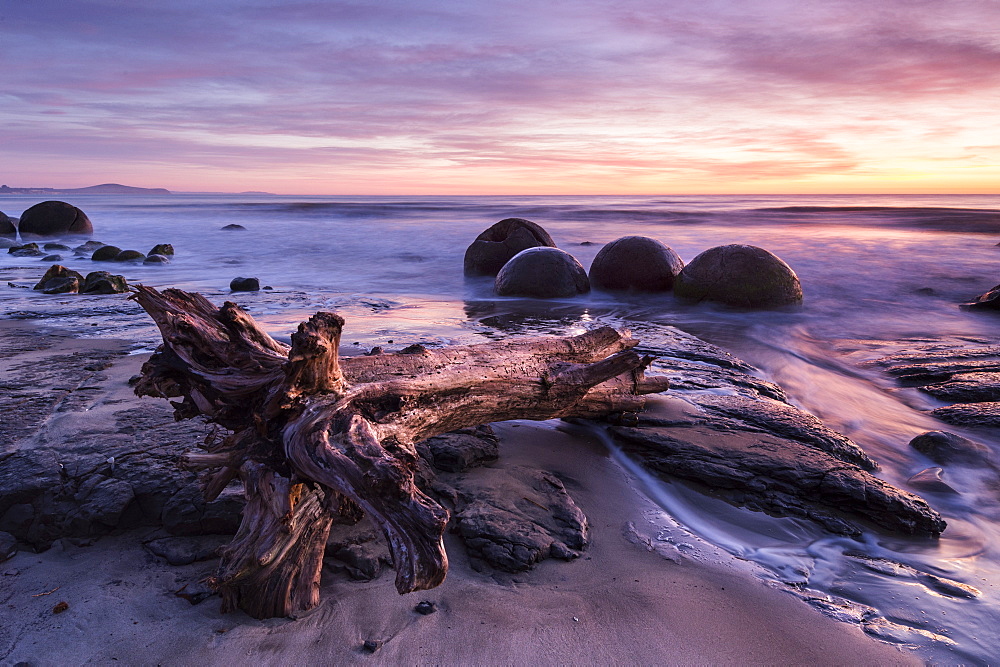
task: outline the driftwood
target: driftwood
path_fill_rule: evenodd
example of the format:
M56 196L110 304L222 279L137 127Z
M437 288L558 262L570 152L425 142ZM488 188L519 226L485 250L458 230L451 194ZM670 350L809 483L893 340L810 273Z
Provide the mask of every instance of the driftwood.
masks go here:
M274 340L245 312L230 301L218 308L200 295L169 288L161 292L140 285L133 297L158 324L164 343L143 367L136 394L181 399L173 402L177 420L200 416L233 432L228 437L184 458L187 466L208 470L205 497L213 500L234 478L242 479L247 501L238 534L223 552L219 570L209 583L222 594L224 612L238 607L257 618L284 616L314 607L319 601L320 572L328 534L334 522L354 523L367 512L383 530L389 542L400 594L435 587L443 581L449 566L441 538L450 514L413 484L417 441L452 430L500 420L600 416L643 409L643 395L668 389L666 377L643 375L652 358L637 355L631 335L605 327L574 337L522 339L430 350L416 344L398 353L339 358L338 347L344 320L333 313L317 313L292 334L290 347Z

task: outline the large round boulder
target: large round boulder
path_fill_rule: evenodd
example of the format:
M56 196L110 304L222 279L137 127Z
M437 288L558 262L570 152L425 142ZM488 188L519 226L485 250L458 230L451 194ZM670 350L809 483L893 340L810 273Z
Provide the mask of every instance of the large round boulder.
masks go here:
M0 237L16 238L17 230L12 220L4 213L0 211Z
M607 244L599 251L590 268L589 278L593 287L611 290L631 290L654 292L672 290L675 278L684 267L683 261L672 249L656 239L640 236L625 236Z
M588 292L590 288L586 272L581 264L572 256L558 248L550 247L534 247L519 252L502 267L495 279L494 290L496 294L501 296L566 297Z
M535 247L556 247L551 237L542 227L531 221L520 218L507 218L493 225L479 235L467 249L464 258L464 274L469 275L484 275L495 276L508 261L523 250Z
M69 234L93 234L93 226L86 214L78 208L67 203L59 201L46 201L35 205L24 211L19 222L18 229L22 235L51 236Z
M794 271L778 257L764 249L748 245L733 244L711 248L701 253L685 266L675 279L674 292L679 297L698 301L707 300L745 308L773 308L801 303L802 293L800 282Z

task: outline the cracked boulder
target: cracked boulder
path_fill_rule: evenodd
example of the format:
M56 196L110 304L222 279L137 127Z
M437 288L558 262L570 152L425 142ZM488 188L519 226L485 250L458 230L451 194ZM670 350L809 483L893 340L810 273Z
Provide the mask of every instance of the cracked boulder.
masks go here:
M552 238L542 227L531 221L521 218L507 218L493 225L480 234L467 249L464 258L464 274L470 276L495 276L509 260L523 250L536 247L556 247Z

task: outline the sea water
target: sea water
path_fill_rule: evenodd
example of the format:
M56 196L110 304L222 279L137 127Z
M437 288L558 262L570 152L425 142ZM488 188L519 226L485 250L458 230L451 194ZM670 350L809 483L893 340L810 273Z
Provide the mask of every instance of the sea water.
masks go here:
M147 253L157 243L172 243L177 254L165 265L98 264L64 251L61 263L82 273L100 269L123 273L130 283L198 291L217 303L231 299L245 308L277 338L287 341L296 324L320 309L340 312L347 320L342 343L347 352L381 346L464 344L520 335L571 334L598 326L630 327L654 348L658 328L674 326L713 342L758 367L762 376L783 386L792 402L856 441L883 466L878 475L898 486L930 463L906 444L920 432L941 428L973 437L1000 455L1000 430L964 432L931 419L925 411L941 404L916 390L899 388L864 362L932 341L976 346L1000 344L1000 314L962 311L956 306L1000 284L1000 196L764 196L364 197L174 194L154 197L83 195L66 198L92 218L95 240ZM774 518L730 506L685 487L642 476L648 493L677 526L765 568L772 577L831 614L859 624L882 639L916 646L934 661L988 662L1000 653L1000 492L987 472L947 468L946 479L960 495L924 494L950 525L939 540L912 540L869 534L860 540L831 536L805 521ZM587 268L603 244L625 235L647 235L670 245L686 262L712 246L739 242L764 247L788 262L801 279L805 300L799 309L749 312L680 302L670 295L592 293L572 298L543 300L495 297L490 278L465 279L462 272L463 251L483 229L505 217L525 217L540 224ZM51 262L0 254L0 317L26 319L91 335L129 338L138 352L152 350L160 339L148 316L123 296L44 295L30 289ZM970 599L929 584L928 574L957 581L981 592ZM0 210L15 217L42 196L0 196ZM231 294L227 286L236 276L257 277L267 291ZM233 223L244 230L222 230Z

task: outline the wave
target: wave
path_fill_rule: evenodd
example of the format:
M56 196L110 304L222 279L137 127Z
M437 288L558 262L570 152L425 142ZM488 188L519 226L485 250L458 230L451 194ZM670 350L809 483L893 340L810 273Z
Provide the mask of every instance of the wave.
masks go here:
M821 222L825 223L856 224L871 226L896 226L937 231L948 231L978 233L1000 233L1000 209L987 209L934 207L847 206L846 206L787 206L751 209L752 213L765 215L774 214L784 216L786 221L800 223Z

